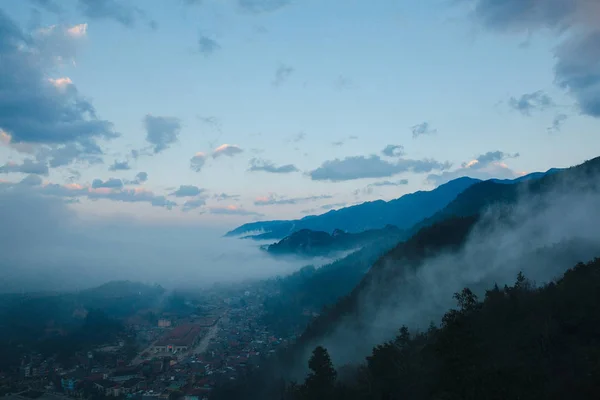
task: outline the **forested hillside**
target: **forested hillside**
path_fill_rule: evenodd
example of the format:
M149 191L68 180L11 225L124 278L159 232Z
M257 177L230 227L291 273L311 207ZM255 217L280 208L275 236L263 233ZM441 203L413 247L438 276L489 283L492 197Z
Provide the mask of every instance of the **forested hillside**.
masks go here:
M514 285L501 288L495 286L486 292L481 301L468 287L453 295L458 307L445 313L439 328L432 325L427 331L415 332L406 327L401 328L396 338L375 347L372 353L360 367L335 370L326 349L319 347L315 349L309 363L310 373L301 385L290 385L284 398L298 400L345 399L462 399L594 399L600 397L600 349L598 342L600 331L600 258L586 264L581 263L566 272L562 279L537 289L523 274L519 274Z

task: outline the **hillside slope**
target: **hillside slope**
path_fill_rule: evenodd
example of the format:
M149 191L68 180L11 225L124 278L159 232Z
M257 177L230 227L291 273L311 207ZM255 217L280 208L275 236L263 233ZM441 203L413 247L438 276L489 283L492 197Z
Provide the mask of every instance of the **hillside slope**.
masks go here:
M321 231L314 231L305 229L295 232L278 242L266 247L266 249L270 254L277 255L292 254L310 256L319 256L328 255L335 252L349 250L369 245L375 241L385 239L387 240L394 239L399 242L403 236L403 232L394 226L389 225L382 229L373 229L358 233L348 233L337 229L331 234Z
M585 163L536 180L507 185L486 181L472 186L460 195L443 210L415 229L416 233L408 240L399 244L379 259L353 291L310 325L297 343L304 352L321 343L332 350L332 356L339 362L351 362L364 355L374 343L380 342L390 335L391 323L408 323L418 328L426 328L429 322L437 319L446 308L452 293L467 284L479 289L512 279L520 269L539 282L547 282L563 272L564 266L600 255L600 231L595 227L600 226L600 157ZM347 346L347 342L357 342L351 352Z

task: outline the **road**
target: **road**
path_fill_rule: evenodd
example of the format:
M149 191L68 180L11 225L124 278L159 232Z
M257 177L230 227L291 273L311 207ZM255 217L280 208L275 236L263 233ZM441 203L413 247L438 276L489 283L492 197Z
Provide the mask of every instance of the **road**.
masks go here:
M192 349L191 354L199 354L204 353L207 349L210 343L211 339L216 336L223 322L226 322L227 316L225 313L215 324L214 326L210 327L206 334L200 341L196 347Z

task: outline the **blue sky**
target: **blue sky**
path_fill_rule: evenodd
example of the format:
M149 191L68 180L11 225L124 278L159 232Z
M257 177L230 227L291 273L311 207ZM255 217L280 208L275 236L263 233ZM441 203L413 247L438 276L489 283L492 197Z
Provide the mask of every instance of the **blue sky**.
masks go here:
M0 53L10 65L0 83L0 181L5 185L26 187L31 194L63 198L81 217L123 217L156 222L231 226L255 219L295 218L377 198L391 199L416 190L427 190L458 176L511 178L529 172L573 165L598 155L600 104L600 48L593 39L600 22L600 7L584 0L540 1L528 11L515 6L515 2L496 0L453 1L271 0L36 0L26 1L0 0Z

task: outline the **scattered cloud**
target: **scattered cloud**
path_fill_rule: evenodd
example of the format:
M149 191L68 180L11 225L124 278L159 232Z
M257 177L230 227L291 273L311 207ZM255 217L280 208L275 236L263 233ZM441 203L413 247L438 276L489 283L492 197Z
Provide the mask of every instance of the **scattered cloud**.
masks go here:
M396 186L400 186L409 184L407 179L400 179L402 180L394 181L389 181L387 180L373 183L368 185L368 187L377 187Z
M388 177L405 172L421 173L436 170L444 170L450 168L449 162L442 163L431 159L416 160L408 159L399 159L394 162L383 160L377 155L366 156L355 156L325 161L320 167L310 172L309 175L312 180L321 181L330 181L334 182L368 178L377 178Z
M389 157L399 157L404 155L405 154L403 145L396 145L388 144L382 151L382 155Z
M304 132L300 132L294 135L288 140L294 143L298 143L306 139L306 133Z
M87 186L76 184L63 184L49 183L38 185L34 181L14 183L5 183L0 186L0 192L7 189L11 192L27 189L25 194L43 196L53 198L59 198L68 203L78 202L79 198L86 198L90 200L104 200L133 203L142 202L148 203L156 207L160 207L171 209L178 204L169 200L165 196L157 195L150 191L140 188L130 189L126 189L109 179L108 181L96 180L99 187Z
M535 91L537 92L523 94L520 98L511 97L509 100L508 105L513 109L523 114L523 115L530 116L533 111L542 111L549 108L555 106L554 102L551 97L542 91Z
M137 174L136 175L134 179L130 181L126 181L123 183L130 185L140 185L144 183L148 180L148 175L147 173L142 171Z
M208 207L208 211L212 214L224 215L247 216L251 216L260 217L264 216L263 214L256 212L244 209L243 207L232 205L227 206L216 206Z
M216 52L221 49L220 45L217 41L213 39L203 35L198 40L198 51L206 57L213 55Z
M565 39L555 50L556 63L554 70L556 83L562 88L567 90L577 100L581 113L594 117L600 117L600 85L598 81L598 61L600 54L600 2L588 0L559 0L517 1L499 2L495 0L472 0L474 14L484 27L497 32L508 33L530 34L535 31L549 29Z
M292 3L292 0L237 0L237 4L241 10L247 13L256 14L276 11Z
M281 205L290 205L309 202L316 201L324 199L330 199L333 197L330 195L323 195L315 196L301 197L291 198L283 196L279 196L275 194L270 194L267 196L258 198L254 201L254 205L258 206Z
M552 124L553 125L547 128L547 129L549 133L555 133L560 132L564 123L568 118L569 117L565 114L559 114L554 117Z
M212 197L215 199L220 202L221 201L232 200L236 201L239 200L240 196L241 195L231 195L224 193L219 193L221 194L216 194Z
M415 139L420 136L425 135L435 134L437 133L437 129L433 129L428 122L424 122L419 124L418 124L411 127L411 128L413 139Z
M189 211L197 209L204 206L206 204L206 200L203 198L197 198L195 199L189 200L184 203L182 207L182 211L185 212L189 212Z
M213 152L212 157L216 158L220 156L225 156L232 157L243 152L243 150L238 146L236 145L224 144L215 149Z
M11 93L0 97L0 129L3 133L2 140L15 150L33 154L42 150L46 153L60 150L62 145L77 148L81 151L76 157L84 156L90 149L97 156L101 156L102 152L96 144L96 139L113 139L120 135L113 130L112 123L98 118L92 103L80 94L75 84L67 77L53 77L58 66L74 59L81 39L87 33L87 25L81 24L73 26L63 25L55 25L38 29L30 34L23 32L18 26L4 11L0 9L0 59L2 59L2 79L0 79L0 93Z
M441 174L431 174L427 177L427 181L437 186L457 178L465 176L485 180L494 178L501 179L514 179L524 174L516 172L509 168L503 161L507 159L519 157L519 153L512 154L499 151L491 151L481 155L474 159L467 162L462 163L460 168L453 171L446 171Z
M255 158L250 160L250 166L248 171L256 172L260 171L272 173L290 173L299 171L297 167L293 164L289 164L278 166L267 160Z
M21 163L8 162L0 167L0 173L20 173L29 174L44 175L48 175L49 169L47 163L34 161L30 159L26 159Z
M341 75L335 80L334 84L334 88L339 91L348 90L346 89L351 89L354 85L353 81L349 78Z
M173 196L178 197L194 197L204 192L205 190L193 185L181 185L177 190L170 194Z
M273 85L277 87L281 86L281 85L287 81L294 71L294 68L288 65L281 64L277 69L275 73L275 77L273 81Z
M320 209L325 210L330 210L344 207L348 204L344 202L345 203L337 203L322 205L320 208Z
M109 178L108 180L104 181L100 179L94 179L91 187L94 189L104 188L113 189L119 189L123 188L124 184L122 180L117 178Z
M155 155L169 148L173 143L177 142L181 127L180 119L173 117L159 117L150 115L146 115L144 119L144 126L147 133L146 140L153 146Z
M384 180L386 181L375 182L368 185L362 189L357 189L352 193L356 196L363 195L369 195L373 194L375 188L380 187L392 187L403 186L408 184L408 179L402 179L395 181Z
M78 6L83 15L91 19L108 20L113 20L127 27L132 27L135 23L137 16L142 14L140 10L121 0L78 0Z
M43 181L41 177L37 175L28 175L28 176L22 179L19 183L23 185L32 186L37 186L42 185Z
M128 162L129 161L119 161L115 160L111 166L109 168L110 172L111 171L130 170L131 168Z
M192 170L196 172L200 172L204 165L205 165L207 157L204 153L200 152L197 152L190 160L190 167Z

